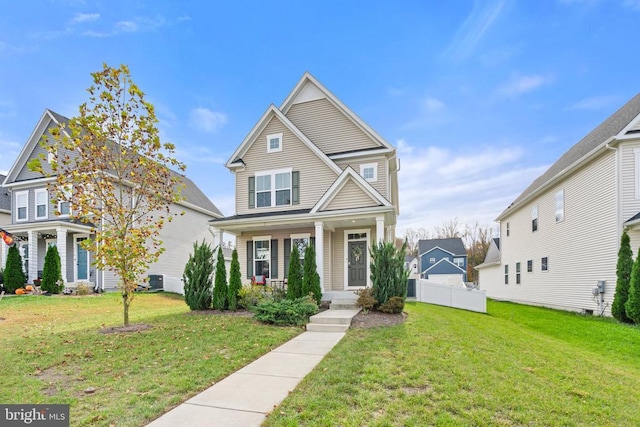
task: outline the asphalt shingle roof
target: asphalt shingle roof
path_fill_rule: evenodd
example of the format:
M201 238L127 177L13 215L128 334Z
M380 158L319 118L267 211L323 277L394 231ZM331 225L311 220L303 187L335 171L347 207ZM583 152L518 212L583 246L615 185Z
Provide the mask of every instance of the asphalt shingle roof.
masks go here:
M446 238L442 239L435 239L419 240L418 244L419 248L419 254L421 255L427 252L436 247L438 247L453 254L457 256L466 256L466 249L463 242L461 238Z

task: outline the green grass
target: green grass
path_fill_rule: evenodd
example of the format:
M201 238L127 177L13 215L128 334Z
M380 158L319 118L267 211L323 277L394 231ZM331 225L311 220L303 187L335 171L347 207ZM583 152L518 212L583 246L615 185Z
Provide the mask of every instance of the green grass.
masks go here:
M103 326L117 326L122 324L122 305L118 294L81 297L5 297L0 303L0 334L0 403L66 403L71 405L71 426L138 426L146 423L298 334L301 329L263 326L248 317L190 314L181 296L161 294L138 294L131 307L131 323L151 324L153 329L132 333L101 334L98 330ZM91 386L97 390L91 394L83 392Z
M488 301L488 315L419 303L408 303L405 309L410 315L404 324L392 327L350 331L323 361L267 419L265 426L421 426L425 425L534 426L640 426L640 328L619 324L612 320L514 304Z

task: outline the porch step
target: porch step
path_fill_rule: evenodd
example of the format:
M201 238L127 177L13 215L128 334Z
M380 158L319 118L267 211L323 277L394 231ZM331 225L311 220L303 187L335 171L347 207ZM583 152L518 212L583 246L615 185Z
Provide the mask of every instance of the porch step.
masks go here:
M350 325L340 324L329 324L309 323L306 327L306 331L319 332L346 332L349 328Z
M330 310L351 310L358 309L357 305L354 303L338 303L332 302L330 305Z
M349 327L353 317L361 310L359 309L332 310L330 309L310 317L310 322L307 326L307 331L326 332L345 332Z

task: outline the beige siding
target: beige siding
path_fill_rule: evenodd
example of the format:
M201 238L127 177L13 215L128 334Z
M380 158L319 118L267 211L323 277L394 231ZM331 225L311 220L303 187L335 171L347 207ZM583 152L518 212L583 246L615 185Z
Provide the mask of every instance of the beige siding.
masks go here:
M635 157L634 150L640 150L640 142L624 142L619 145L621 164L621 185L622 207L622 223L640 212L640 198L636 196L636 173L640 173L636 168L640 166L635 164Z
M371 198L366 192L351 179L350 179L327 206L324 210L336 210L352 208L377 206L380 204Z
M258 137L243 157L246 166L244 170L236 172L236 213L240 214L312 208L337 177L336 173L277 119L273 118L262 133ZM248 178L257 172L287 168L292 168L300 173L300 204L288 206L275 206L267 208L248 208ZM266 135L283 133L283 147L281 152L267 153Z
M617 227L616 166L616 154L610 150L603 155L513 213L501 222L501 248L502 258L499 270L502 274L502 280L486 284L481 271L481 288L486 289L489 297L518 301L579 311L586 309L596 310L596 305L592 298L591 290L598 280L607 280L605 300L610 306L613 298L616 278L615 271L619 237ZM564 188L565 206L565 221L555 223L555 192ZM534 204L538 204L538 231L532 233L531 222L531 212ZM521 285L516 285L516 262L521 262ZM541 271L541 257L548 257L548 271ZM504 265L509 265L509 285L504 284ZM533 272L527 273L527 260L533 260ZM506 222L510 222L510 236L506 236Z
M387 159L381 156L381 157L362 159L347 159L337 160L336 163L343 171L347 166L351 166L355 172L359 174L361 165L375 163L377 164L377 180L373 182L369 182L379 193L389 200L391 200L388 188L389 177L388 176Z
M333 290L332 272L334 268L332 255L333 251L332 242L334 233L324 229L324 251L323 255L324 263L323 269L324 283L324 290Z
M380 147L378 143L369 137L356 125L326 99L320 99L292 105L286 116L315 144L326 154Z
M345 261L344 248L344 229L336 229L332 236L334 236L332 250L332 263L333 267L331 278L331 291L340 291L344 290L344 265Z

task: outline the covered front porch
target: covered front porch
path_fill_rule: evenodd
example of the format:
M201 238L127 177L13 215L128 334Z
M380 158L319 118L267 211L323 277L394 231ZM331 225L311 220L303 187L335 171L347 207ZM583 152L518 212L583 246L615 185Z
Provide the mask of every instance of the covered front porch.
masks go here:
M287 279L290 262L291 249L294 245L298 246L301 258L299 262L304 262L304 250L309 243L315 246L317 268L323 293L357 290L371 285L369 271L369 248L378 242L392 240L395 233L395 215L392 208L378 206L369 208L348 209L318 213L291 211L272 213L264 215L239 216L212 220L209 225L216 236L216 242L221 242L223 233L235 234L243 281L248 284L254 276L264 276L267 283L278 283Z
M49 246L53 245L57 247L61 263L61 274L65 284L82 281L91 283L92 287L100 284L99 278L94 266L92 266L91 253L81 246L82 242L91 237L91 226L62 221L46 221L40 223L14 224L2 227L13 235L21 256L28 283L33 283L35 279L41 278L46 252ZM0 245L1 264L4 269L8 252L8 247L3 241Z

